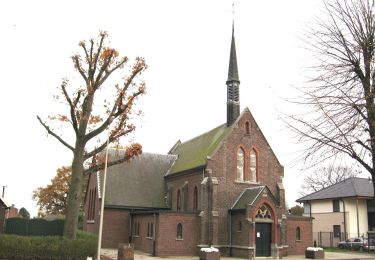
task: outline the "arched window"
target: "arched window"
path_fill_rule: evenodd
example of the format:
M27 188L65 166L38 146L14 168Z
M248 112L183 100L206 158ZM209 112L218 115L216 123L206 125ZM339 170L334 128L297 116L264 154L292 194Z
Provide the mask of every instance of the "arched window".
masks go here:
M198 209L198 190L196 186L195 186L194 190L193 203L193 211L197 211Z
M296 230L296 240L301 240L301 232L300 227L297 227Z
M246 122L245 125L246 134L250 134L250 126L249 122Z
M241 148L240 147L237 151L237 180L239 181L243 181L244 179L244 150Z
M238 223L238 232L241 232L242 230L242 223L240 220Z
M177 194L177 207L176 205L177 211L179 211L181 210L181 194L180 189L178 189Z
M252 182L256 182L257 180L257 154L255 150L253 148L250 152L250 181Z
M183 237L182 228L182 224L180 223L178 223L177 227L177 231L176 238L178 239L182 239Z

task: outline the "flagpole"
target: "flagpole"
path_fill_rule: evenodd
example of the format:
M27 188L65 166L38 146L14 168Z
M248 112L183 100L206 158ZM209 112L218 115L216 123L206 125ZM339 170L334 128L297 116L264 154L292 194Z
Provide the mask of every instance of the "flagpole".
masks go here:
M102 239L103 217L104 215L105 191L106 187L106 178L108 161L109 141L109 137L110 133L108 129L107 143L106 150L105 163L103 179L103 183L101 201L100 220L99 225L98 244L97 255L97 259L100 260L101 243Z

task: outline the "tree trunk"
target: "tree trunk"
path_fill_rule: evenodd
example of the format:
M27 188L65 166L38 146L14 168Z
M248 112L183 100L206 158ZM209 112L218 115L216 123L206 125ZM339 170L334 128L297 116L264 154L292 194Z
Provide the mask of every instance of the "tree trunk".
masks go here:
M77 139L76 143L76 147L72 163L72 175L69 194L68 197L67 211L66 214L64 230L64 237L72 239L76 239L76 232L78 225L78 218L81 204L82 200L82 184L83 178L84 146L84 142L78 139Z

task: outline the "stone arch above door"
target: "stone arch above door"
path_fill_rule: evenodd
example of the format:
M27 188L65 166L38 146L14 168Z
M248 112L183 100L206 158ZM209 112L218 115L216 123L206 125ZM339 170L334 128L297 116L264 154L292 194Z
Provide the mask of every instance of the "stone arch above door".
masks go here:
M261 204L259 208L257 210L255 216L256 221L261 220L269 220L271 223L273 220L273 214L271 208L266 204Z

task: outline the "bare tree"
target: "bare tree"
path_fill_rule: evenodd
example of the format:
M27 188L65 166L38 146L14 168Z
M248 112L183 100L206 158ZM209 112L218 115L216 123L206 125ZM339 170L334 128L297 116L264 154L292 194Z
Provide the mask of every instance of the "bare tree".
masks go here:
M310 27L304 39L314 55L314 63L310 68L310 78L306 85L299 89L301 94L297 102L304 113L289 115L286 120L289 128L299 135L299 142L306 144L303 157L307 165L316 165L328 159L340 157L351 157L371 175L375 187L375 117L374 92L375 82L374 59L375 33L374 10L374 0L328 0L324 2L325 6L326 16L316 20L315 24Z
M137 57L132 65L127 57L119 57L118 51L108 46L106 32L101 32L97 41L80 42L81 54L77 54L72 57L73 64L83 81L83 87L78 84L73 88L67 80L63 80L60 89L60 94L55 97L67 106L67 112L49 117L48 123L37 117L39 121L45 130L73 153L71 180L66 211L66 216L64 230L64 236L75 239L82 196L82 187L85 175L98 171L104 168L103 156L99 156L108 145L102 133L109 128L108 142L119 145L120 139L133 132L136 128L131 122L135 102L139 96L145 94L145 85L140 76L147 66L142 58ZM132 144L127 147L126 152L109 162L108 167L128 160L142 152L142 147L138 144ZM66 124L72 131L75 138L72 145L69 141L67 132L63 138L58 131L52 127L54 121L59 127ZM116 73L121 78L118 82L108 78ZM119 73L125 70L120 76Z
M324 167L320 167L314 170L312 174L309 174L304 177L301 187L302 188L301 195L305 195L312 192L315 192L332 185L340 182L351 177L357 176L359 172L353 169L353 167L343 166L335 166L332 164L328 164L330 165Z

